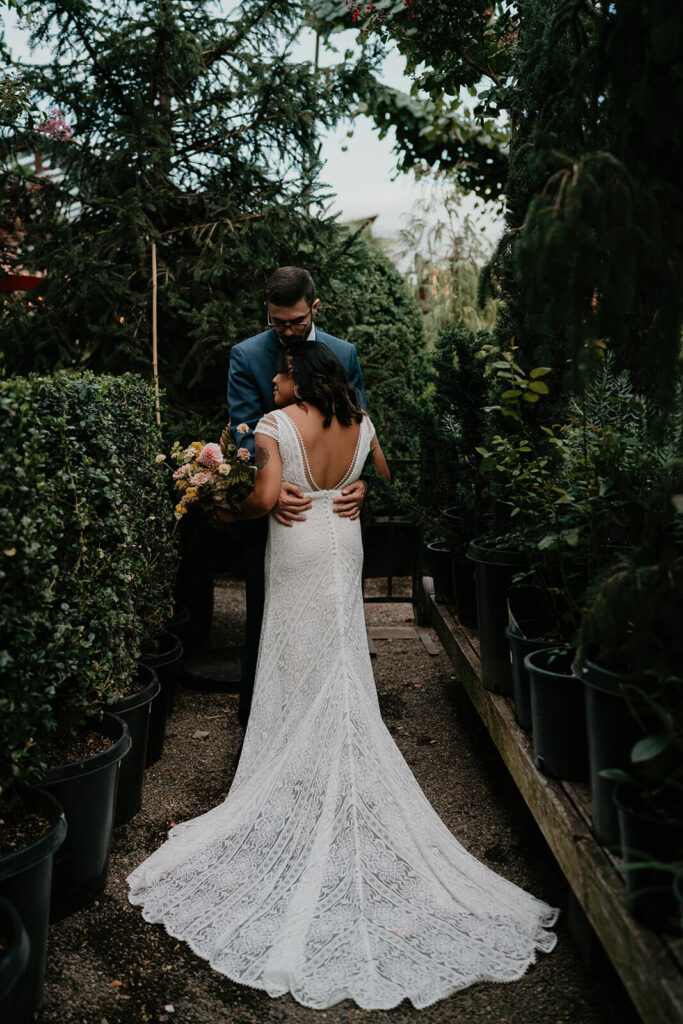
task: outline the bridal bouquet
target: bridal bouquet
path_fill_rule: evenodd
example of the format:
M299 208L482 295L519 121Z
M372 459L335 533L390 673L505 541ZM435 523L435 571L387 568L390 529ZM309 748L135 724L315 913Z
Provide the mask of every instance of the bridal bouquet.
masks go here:
M179 465L173 474L175 486L182 494L175 508L175 518L180 521L192 505L199 504L208 509L221 508L234 512L238 511L240 502L253 488L254 470L250 463L250 452L244 447L236 448L228 423L218 443L194 441L184 449L177 441L173 446L170 457ZM240 424L237 428L238 433L245 434L249 429L246 424Z

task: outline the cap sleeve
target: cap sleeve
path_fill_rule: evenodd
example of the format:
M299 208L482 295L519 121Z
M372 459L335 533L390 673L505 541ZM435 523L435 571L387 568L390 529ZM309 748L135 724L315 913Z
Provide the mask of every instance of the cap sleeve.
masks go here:
M270 413L261 418L254 429L254 433L261 433L279 442L279 423L274 413Z
M364 423L367 434L370 450L372 450L377 441L375 427L366 411L364 418Z

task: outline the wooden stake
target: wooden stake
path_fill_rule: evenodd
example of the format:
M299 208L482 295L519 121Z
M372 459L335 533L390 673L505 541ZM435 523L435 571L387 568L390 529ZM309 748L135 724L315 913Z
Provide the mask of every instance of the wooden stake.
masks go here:
M157 332L157 274L156 243L152 240L152 339L153 371L155 394L156 418L157 425L161 424L160 409L159 388L158 365Z

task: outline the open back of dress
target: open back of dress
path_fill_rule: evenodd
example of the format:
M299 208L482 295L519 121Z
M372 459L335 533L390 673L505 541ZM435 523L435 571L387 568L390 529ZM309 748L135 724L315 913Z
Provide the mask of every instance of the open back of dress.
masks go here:
M302 1004L321 1009L349 997L366 1009L387 1009L408 997L418 1009L477 981L512 981L523 974L539 950L552 950L556 937L548 931L558 912L482 865L459 844L429 804L381 719L366 637L361 585L362 555L360 523L334 514L332 502L339 491L310 490L301 441L289 416L281 410L264 417L255 430L278 439L284 478L299 485L313 501L305 522L284 528L271 515L266 560L266 599L253 702L240 763L227 800L206 814L172 828L167 841L129 876L131 902L142 905L145 920L159 922L227 977L277 996L289 991ZM375 430L366 416L346 483L359 477Z

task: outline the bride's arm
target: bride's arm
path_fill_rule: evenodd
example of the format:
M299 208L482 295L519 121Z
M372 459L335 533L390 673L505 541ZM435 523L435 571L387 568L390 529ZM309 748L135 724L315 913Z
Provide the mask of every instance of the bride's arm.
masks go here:
M373 457L374 465L376 472L390 482L391 480L391 474L386 459L375 434L371 442L370 451Z
M279 499L282 479L282 465L277 441L267 435L256 432L254 436L255 440L255 459L256 469L254 489L242 502L238 513L232 513L222 509L216 509L216 518L221 522L229 523L263 516L270 512Z

